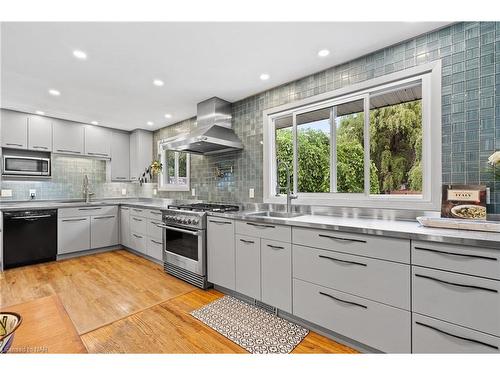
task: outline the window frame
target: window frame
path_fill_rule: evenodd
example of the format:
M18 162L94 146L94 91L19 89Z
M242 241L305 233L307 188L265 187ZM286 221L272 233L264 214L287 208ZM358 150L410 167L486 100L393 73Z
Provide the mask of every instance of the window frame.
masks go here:
M174 174L176 179L179 178L179 151L164 149L161 144L161 141L158 142L159 157L163 167L160 173L158 173L158 191L190 191L190 154L186 152L186 184L175 184L165 183L165 176L168 180L168 169L166 157L166 152L174 152Z
M441 62L439 61L411 68L379 77L336 90L263 111L264 132L263 136L263 167L264 203L283 203L285 199L284 194L275 195L276 173L276 157L274 120L292 115L293 148L294 193L298 195L297 204L379 208L440 210L441 200ZM364 99L365 122L364 127L364 193L305 193L297 192L298 185L297 160L297 132L296 115L355 100ZM422 81L422 169L423 183L421 195L396 195L370 194L370 135L369 96L391 90L418 80ZM331 132L330 159L331 165L335 165L336 133ZM338 168L331 168L330 179L336 178L333 172ZM330 117L330 127L335 126ZM431 163L432 160L439 160L439 163Z

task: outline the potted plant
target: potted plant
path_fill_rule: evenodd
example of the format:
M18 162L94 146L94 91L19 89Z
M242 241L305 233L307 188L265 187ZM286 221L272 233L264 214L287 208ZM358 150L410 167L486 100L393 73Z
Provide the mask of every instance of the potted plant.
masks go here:
M488 162L493 170L494 173L497 178L500 178L500 169L497 169L496 166L500 164L500 151L497 151L491 155L488 159Z

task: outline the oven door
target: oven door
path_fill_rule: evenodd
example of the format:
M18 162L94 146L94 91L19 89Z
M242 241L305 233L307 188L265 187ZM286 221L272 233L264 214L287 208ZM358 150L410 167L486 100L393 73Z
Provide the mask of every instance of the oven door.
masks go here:
M163 228L164 250L163 258L165 262L172 264L202 276L206 276L206 239L205 230L194 230L164 225L158 225Z
M19 156L14 156L4 155L3 160L3 174L8 175L17 175L40 176L50 176L50 159L46 158L31 157Z

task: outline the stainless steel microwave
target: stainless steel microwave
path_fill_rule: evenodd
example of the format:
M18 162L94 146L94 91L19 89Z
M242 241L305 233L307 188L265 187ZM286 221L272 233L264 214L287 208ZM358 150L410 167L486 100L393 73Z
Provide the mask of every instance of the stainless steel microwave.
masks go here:
M5 154L7 155L3 155L3 175L24 176L50 176L51 167L51 163L50 158L26 156L12 155Z

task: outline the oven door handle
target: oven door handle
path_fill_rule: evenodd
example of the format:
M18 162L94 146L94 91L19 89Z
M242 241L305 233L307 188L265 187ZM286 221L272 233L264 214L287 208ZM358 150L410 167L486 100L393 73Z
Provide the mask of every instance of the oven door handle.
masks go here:
M179 228L175 227L168 226L159 224L156 224L158 227L170 230L179 232L196 236L198 236L200 235L199 231L193 231Z

